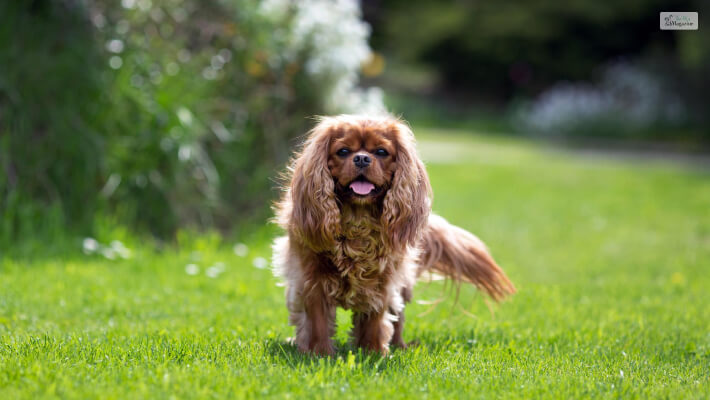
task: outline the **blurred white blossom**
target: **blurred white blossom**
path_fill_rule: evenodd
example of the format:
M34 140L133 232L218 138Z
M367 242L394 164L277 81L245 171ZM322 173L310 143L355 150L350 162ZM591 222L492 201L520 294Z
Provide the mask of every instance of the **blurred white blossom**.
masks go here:
M131 9L135 7L136 0L122 0L121 3L123 7L127 9Z
M122 40L118 39L111 39L113 40L109 40L106 44L106 48L109 52L114 53L120 53L122 52L124 48L124 44Z
M116 33L120 35L124 35L128 32L130 28L130 24L128 20L123 19L119 21L118 21L116 25Z
M120 257L124 259L128 259L131 258L132 254L131 250L126 247L125 246L122 242L117 240L113 240L110 244L110 247L112 251Z
M238 243L234 245L233 250L236 255L240 257L245 257L248 253L248 248L246 244L242 243Z
M90 237L88 237L83 240L82 245L83 251L86 255L97 253L110 260L113 260L119 257L123 259L127 259L131 258L132 254L131 250L126 247L123 243L117 240L113 240L109 245L103 245L95 239Z
M370 33L370 27L361 19L359 3L354 0L306 0L295 2L287 0L267 0L261 3L260 12L265 16L274 20L292 19L289 27L287 48L281 53L282 62L292 62L298 55L308 50L308 59L305 65L306 72L316 80L328 85L326 106L331 113L344 112L356 113L360 112L379 113L384 111L382 91L377 88L365 89L357 87L360 66L371 57L372 53L367 41Z
M95 26L100 29L104 28L106 24L106 19L104 15L97 11L93 11L91 15L91 20L94 25Z
M182 125L186 126L187 127L191 126L193 123L194 118L192 112L188 109L184 107L180 107L177 111L176 113L178 118Z
M207 268L206 273L206 275L210 278L215 278L225 271L225 267L224 263L220 262L218 262L213 265Z
M152 1L150 0L138 0L137 2L138 6L141 10L142 11L148 11L151 9L152 5Z
M572 133L581 129L601 129L606 125L607 129L634 130L646 129L659 122L672 123L681 122L685 116L684 107L680 99L675 93L664 86L660 78L638 67L625 63L616 63L606 68L600 81L595 85L587 83L561 83L544 92L528 106L518 112L517 121L522 129L549 135L556 135Z
M93 238L88 237L83 240L83 252L86 254L91 254L95 252L99 249L99 245L98 241Z
M175 76L180 70L180 68L178 64L174 62L169 62L166 66L166 70L167 74L171 76Z
M100 251L102 255L106 258L110 260L112 260L116 259L116 252L112 249L109 247L102 247Z
M113 69L118 69L123 65L123 61L121 57L119 56L113 55L115 56L110 57L109 62L109 66Z
M184 63L188 62L191 58L191 53L186 49L182 49L178 52L177 56L179 61Z
M268 262L265 258L261 257L255 257L252 262L254 267L258 269L263 269L267 268L268 264Z
M197 275L199 272L199 266L195 264L188 264L185 266L185 270L186 274L191 275Z

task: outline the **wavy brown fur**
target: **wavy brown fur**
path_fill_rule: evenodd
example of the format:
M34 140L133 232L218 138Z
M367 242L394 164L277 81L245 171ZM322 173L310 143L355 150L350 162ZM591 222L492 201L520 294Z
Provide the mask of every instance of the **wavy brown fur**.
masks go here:
M456 281L471 283L498 302L507 296L515 293L516 289L504 272L493 259L483 242L469 232L450 224L444 219L436 215L431 215L420 244L422 251L419 259L418 276L425 272L436 272Z

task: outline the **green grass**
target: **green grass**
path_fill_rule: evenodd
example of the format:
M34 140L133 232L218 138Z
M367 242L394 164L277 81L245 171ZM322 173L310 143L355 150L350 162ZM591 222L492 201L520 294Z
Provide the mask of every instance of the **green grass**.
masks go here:
M706 398L710 397L710 173L658 162L612 160L545 150L527 142L427 131L419 135L435 192L434 211L483 237L520 292L491 313L474 289L464 288L457 306L440 282L418 284L414 300L447 299L435 307L414 303L408 307L405 340L419 339L422 345L384 358L360 353L347 346L348 313L339 312L339 357L327 359L299 355L284 339L293 334L288 325L282 290L268 270L253 267L254 256L268 258L273 229L264 229L242 239L250 248L246 258L233 254L230 243L213 236L181 236L176 246L156 247L122 232L114 234L133 250L132 259L111 261L97 255L82 255L80 240L62 256L4 257L0 262L0 398L210 398L269 397L332 398L336 396L368 398L496 398L505 397ZM207 266L223 261L226 271L214 279L205 275ZM187 275L184 267L191 262L201 267L198 275ZM104 243L113 238L110 231L98 238Z

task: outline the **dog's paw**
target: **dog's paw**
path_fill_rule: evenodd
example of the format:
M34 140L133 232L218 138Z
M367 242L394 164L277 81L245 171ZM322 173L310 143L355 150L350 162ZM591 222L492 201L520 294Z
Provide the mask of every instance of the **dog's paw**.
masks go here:
M310 351L314 354L321 356L335 356L336 352L334 346L331 344L320 344L322 345L317 345Z
M392 345L395 348L404 350L409 348L418 347L420 344L419 340L413 340L411 341L406 343L403 341L397 342L393 342Z
M318 342L310 344L309 346L299 346L298 348L302 353L320 356L335 356L336 353L333 344L330 342Z

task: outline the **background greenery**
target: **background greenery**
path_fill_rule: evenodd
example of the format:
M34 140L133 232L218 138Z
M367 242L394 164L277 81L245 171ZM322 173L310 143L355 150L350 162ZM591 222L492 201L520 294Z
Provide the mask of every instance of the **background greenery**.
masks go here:
M708 26L708 2L701 0L637 0L618 2L573 1L569 2L515 0L503 2L488 1L366 0L363 4L364 16L373 26L372 46L383 56L384 72L371 80L384 87L389 95L402 97L408 101L397 101L398 106L422 97L437 100L426 102L429 114L438 113L441 121L468 119L475 123L483 113L511 120L511 129L523 134L562 138L595 138L693 143L695 147L708 146L710 128L707 72L710 68L710 37L707 29L689 32L659 30L659 11L699 11L700 26ZM547 122L546 108L554 115L567 118ZM414 105L400 110L418 119ZM677 113L668 109L668 103L675 103L685 111ZM444 100L445 106L435 107Z
M16 237L32 237L39 231L70 229L89 232L97 215L109 215L135 229L169 238L179 226L226 229L246 220L261 221L266 215L276 168L282 166L296 141L290 141L311 126L310 115L347 111L361 94L354 87L361 58L367 57L366 27L359 19L357 4L348 2L328 8L328 16L309 16L310 8L324 5L312 2L269 7L253 0L208 1L174 0L79 1L28 0L0 4L0 213L0 243L7 245ZM328 52L341 52L348 49L348 59L329 63ZM329 17L339 18L338 25L328 21Z
M171 241L178 228L236 230L260 223L269 215L268 205L277 193L275 177L310 124L312 115L380 110L384 107L379 87L357 88L360 73L367 84L385 87L388 108L420 126L466 127L501 134L515 133L595 142L600 139L628 140L696 152L707 150L710 129L707 73L710 63L707 31L659 31L658 10L697 9L704 25L706 3L696 0L639 0L609 5L586 0L568 3L515 1L502 4L492 2L364 1L362 18L357 1L222 0L20 0L0 4L0 243L3 247L60 241L68 230L79 235L91 234L101 219ZM373 53L368 45L369 27L361 18L371 23Z

